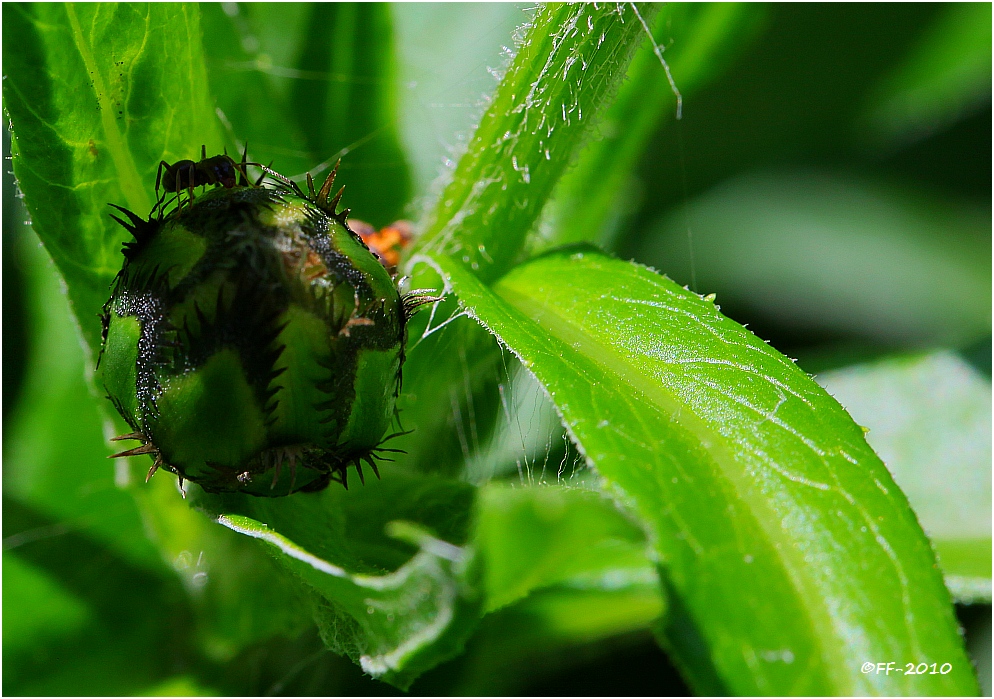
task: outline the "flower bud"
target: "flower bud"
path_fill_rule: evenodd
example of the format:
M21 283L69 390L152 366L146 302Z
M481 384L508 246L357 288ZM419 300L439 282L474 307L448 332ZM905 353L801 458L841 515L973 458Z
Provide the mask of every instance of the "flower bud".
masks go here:
M142 445L119 455L149 454L155 460L148 476L161 467L212 492L237 491L268 497L321 489L334 479L347 485L346 468L364 461L374 469L378 450L394 419L394 406L400 387L407 310L389 273L349 228L344 214L335 214L324 186L322 199L265 187L243 186L209 191L163 218L145 220L122 209L130 222L119 221L136 237L123 249L126 259L103 314L104 341L98 366L107 395L133 431L116 439L141 439Z

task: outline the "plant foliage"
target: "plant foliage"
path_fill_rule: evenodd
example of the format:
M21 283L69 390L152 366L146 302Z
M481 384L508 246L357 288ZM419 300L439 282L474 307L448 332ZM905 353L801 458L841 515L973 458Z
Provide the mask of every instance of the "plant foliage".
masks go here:
M545 4L531 10L471 131L435 187L421 191L412 163L419 126L403 115L416 12L383 4L69 4L4 5L4 97L15 176L43 252L21 240L33 344L21 398L5 433L5 603L5 691L22 694L378 692L387 686L348 684L347 666L325 658L329 649L394 688L429 693L514 693L575 650L653 634L691 689L704 694L973 694L979 689L946 586L962 601L989 601L990 503L990 430L963 427L989 421L990 380L952 360L813 377L705 297L646 266L612 257L595 242L682 273L681 259L741 309L768 309L782 287L752 299L739 283L754 268L814 289L805 308L847 300L857 312L817 316L835 331L878 323L890 343L924 317L933 323L917 340L963 346L990 336L990 313L939 289L892 325L881 320L880 304L847 293L843 264L799 269L804 244L836 245L834 260L845 260L845 220L864 224L868 240L936 278L962 272L971 290L990 287L984 219L963 202L914 208L904 190L854 186L874 207L840 217L855 188L818 177L744 179L689 204L685 152L664 162L669 171L684 170L682 194L661 187L659 135L693 121L692 102L787 11L736 5ZM191 490L184 500L167 473L144 485L145 461L109 466L106 435L122 429L92 388L92 361L101 343L98 314L120 265L126 234L109 219L107 203L149 212L158 164L247 145L250 157L292 177L325 172L339 159L353 217L381 226L424 206L404 268L407 287L444 289L446 300L411 321L401 409L403 454L374 481L274 499ZM991 41L951 9L890 79L883 76L860 116L881 152L927 137L928 87L939 80L958 106L935 117L948 126L977 108ZM880 389L947 440L977 445L949 475L949 493L938 500L922 484L941 459L917 445L907 417L865 408ZM932 384L960 387L963 418L945 421L915 396ZM973 488L969 515L943 527L943 513L955 508L957 488ZM951 668L922 674L877 671L888 661ZM700 223L707 264L695 260L690 219ZM932 253L939 235L956 240L937 264ZM661 201L683 197L683 206L659 217ZM777 249L759 255L751 247L777 235ZM742 172L745 156L720 172L722 181ZM892 437L868 441L857 420ZM67 293L71 314L46 263L50 258Z

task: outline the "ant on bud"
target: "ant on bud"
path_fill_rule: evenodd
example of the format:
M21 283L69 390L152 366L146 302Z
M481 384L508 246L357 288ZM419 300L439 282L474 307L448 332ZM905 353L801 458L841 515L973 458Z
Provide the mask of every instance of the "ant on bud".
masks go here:
M171 193L176 193L179 209L182 210L183 202L180 195L184 189L188 194L188 203L193 201L195 187L214 185L220 185L227 189L237 186L249 186L246 170L249 165L262 168L264 172L252 186L260 186L267 173L272 172L269 168L258 163L247 162L247 143L242 155L241 163L237 163L226 153L208 158L206 154L206 146L202 144L201 161L181 160L171 164L163 160L158 165L155 187L157 199L153 212L158 208L160 220L163 214L166 196ZM159 196L160 185L164 193Z

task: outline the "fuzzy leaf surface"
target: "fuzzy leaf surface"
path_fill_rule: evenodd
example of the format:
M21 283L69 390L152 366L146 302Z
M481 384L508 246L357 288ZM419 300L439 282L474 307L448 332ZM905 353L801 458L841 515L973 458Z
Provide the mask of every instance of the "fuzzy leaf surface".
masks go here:
M646 268L614 260L588 248L552 253L516 268L489 291L463 265L442 256L434 260L463 304L513 351L548 390L574 440L621 500L630 503L651 529L675 605L662 630L664 641L697 691L704 693L779 694L972 693L978 691L932 551L906 500L853 421L833 399L788 360L701 298ZM861 664L876 656L947 658L955 670L944 676L864 675Z
M483 277L491 280L510 267L547 199L600 113L622 82L632 56L647 37L643 22L653 21L659 5L634 3L629 5L551 4L539 6L511 65L427 222L418 249L449 254L463 261Z

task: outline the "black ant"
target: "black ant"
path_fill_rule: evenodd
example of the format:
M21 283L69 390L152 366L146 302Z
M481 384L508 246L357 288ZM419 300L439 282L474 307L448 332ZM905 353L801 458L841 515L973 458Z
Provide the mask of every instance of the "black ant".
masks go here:
M241 163L237 163L226 153L208 158L206 154L206 145L202 146L201 160L197 162L190 160L181 160L171 164L161 160L158 166L155 188L157 196L161 185L164 194L156 200L160 218L163 212L165 198L168 193L177 193L178 206L182 209L180 194L185 189L188 193L188 201L192 201L194 188L209 185L220 185L228 189L238 186L249 186L246 171L248 165L262 167L264 173L253 186L259 187L269 168L256 163L247 162L247 143L242 156Z

